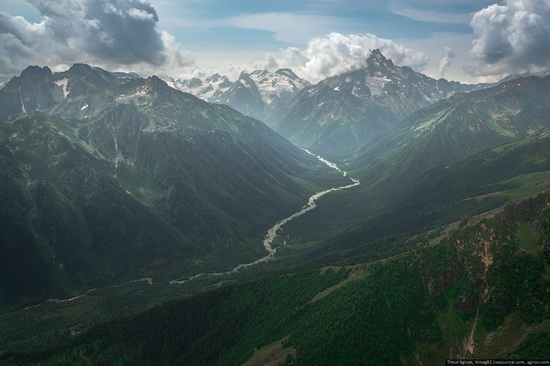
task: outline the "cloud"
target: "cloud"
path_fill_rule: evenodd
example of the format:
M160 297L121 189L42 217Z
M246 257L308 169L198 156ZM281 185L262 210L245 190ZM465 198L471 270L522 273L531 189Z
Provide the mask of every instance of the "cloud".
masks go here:
M182 66L189 64L189 57L181 45L170 35L157 29L158 15L149 0L27 0L40 11L42 19L41 23L32 23L21 17L0 13L0 71L17 73L30 64L46 65L54 67L60 64L69 64L77 62L83 62L111 68L130 66L138 70L157 69L165 67Z
M339 28L343 25L350 21L336 17L328 16L288 13L265 13L249 14L223 20L221 24L243 29L250 29L267 31L274 33L274 39L281 42L298 43L305 43L313 37L326 34L326 29L330 29Z
M538 71L550 68L550 3L546 0L508 0L500 4L494 4L475 13L470 24L474 31L475 36L471 53L474 59L482 65L471 66L466 70L474 75L494 75L510 73L518 73L528 71Z
M449 47L445 47L445 52L444 56L441 60L439 66L439 71L440 77L442 77L443 78L445 74L451 65L453 60L456 56L455 52Z
M452 13L429 10L416 9L399 4L391 4L387 9L394 13L416 21L436 23L453 24L468 24L471 16L467 13Z
M343 35L339 33L331 33L325 37L315 38L309 41L308 45L303 49L292 47L282 50L277 55L269 54L264 65L267 69L286 68L291 68L300 76L314 82L320 81L325 78L360 68L366 65L366 60L370 54L372 49L380 49L383 54L397 65L406 65L420 71L428 64L428 57L421 52L417 52L398 44L391 40L380 38L372 34L360 35Z

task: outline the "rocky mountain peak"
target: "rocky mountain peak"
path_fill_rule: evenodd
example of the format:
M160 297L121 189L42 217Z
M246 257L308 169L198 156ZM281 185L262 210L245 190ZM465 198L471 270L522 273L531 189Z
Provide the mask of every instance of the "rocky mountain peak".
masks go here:
M300 79L291 69L287 68L281 68L276 71L275 74L286 77L293 80Z
M371 75L375 74L379 72L383 74L387 74L389 72L395 72L396 68L391 59L386 59L379 49L373 49L370 55L367 59L367 68Z
M168 87L168 84L166 82L155 75L151 76L146 79L146 83L148 86L155 87L159 87L163 88Z
M230 87L232 82L225 75L221 75L217 73L214 74L206 78L205 81L209 84L214 84L223 89L224 88L228 88Z
M237 85L241 84L252 92L257 94L259 85L257 85L257 81L265 79L266 75L261 71L257 71L250 73L244 71L240 74L239 79L234 83Z
M71 66L68 71L59 74L65 77L69 76L69 77L85 79L89 81L96 79L97 80L104 80L109 82L113 82L119 79L116 76L98 67L93 67L87 64L76 63Z
M382 53L380 50L381 49L373 49L372 48L371 53L368 58L371 59L388 60Z
M203 85L203 83L201 79L197 77L193 77L187 82L187 86L191 88L194 88L199 87Z
M51 78L52 74L51 70L50 68L46 66L42 67L38 66L28 66L21 74L21 78L34 78L38 77L43 79L47 79Z
M25 113L37 110L42 110L50 108L60 96L53 81L53 76L51 71L48 67L30 66L21 73L19 80L18 91L21 107L21 112Z
M75 63L66 71L54 74L54 78L57 85L63 87L65 97L71 92L73 96L80 95L86 95L93 92L107 89L115 85L119 85L122 81L111 73L104 70L98 67L89 66L91 65Z

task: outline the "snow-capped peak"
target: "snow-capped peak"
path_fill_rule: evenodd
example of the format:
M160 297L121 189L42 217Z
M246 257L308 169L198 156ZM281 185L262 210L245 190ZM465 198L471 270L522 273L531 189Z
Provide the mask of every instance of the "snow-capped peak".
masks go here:
M278 71L272 72L266 70L256 71L247 76L254 82L266 105L271 105L286 95L294 94L311 84L306 81L298 77L289 69L279 69Z

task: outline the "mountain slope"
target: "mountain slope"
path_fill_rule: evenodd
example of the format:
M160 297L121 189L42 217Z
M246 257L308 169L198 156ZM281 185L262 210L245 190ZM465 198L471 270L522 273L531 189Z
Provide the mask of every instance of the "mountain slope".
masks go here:
M326 79L313 86L307 87L301 91L275 126L275 130L299 146L305 147L324 156L332 157L357 150L387 132L405 118L417 110L459 92L472 90L479 87L448 81L444 79L436 80L414 71L407 67L397 67L377 50L373 50L364 68Z
M344 222L348 222L347 229L342 229L340 234L324 240L315 248L305 250L300 254L315 262L328 263L348 257L354 260L380 258L402 250L402 237L457 220L466 215L475 214L498 207L511 200L530 195L550 189L550 129L545 129L520 141L484 151L458 163L429 170L415 179L388 193L383 185L369 193L357 194L353 197L355 218L349 212L349 197L340 197L341 204L335 201L326 203L326 210ZM316 214L327 220L322 207ZM288 231L297 236L295 227L287 227ZM326 238L328 234L321 230L318 235ZM296 225L308 225L297 221Z
M313 190L346 180L266 127L263 123L243 115L226 106L209 104L191 95L173 89L157 78L118 78L109 72L86 65L75 65L65 72L52 74L48 68L30 67L0 90L0 133L6 144L2 150L4 186L3 193L17 200L2 207L2 215L20 223L7 231L7 237L28 239L28 249L5 245L7 258L23 258L25 251L34 253L28 262L37 261L51 270L47 283L56 288L48 293L58 296L72 289L118 281L161 271L187 273L206 268L223 268L262 255L261 237L272 224L300 207ZM39 287L32 285L34 290L24 294L35 299L45 296L48 290L32 294ZM14 275L24 266L6 266L1 269ZM204 263L198 258L209 255L210 259L199 268L191 263ZM20 287L31 286L33 279L21 279ZM5 301L18 302L17 298L3 297Z
M543 78L532 77L518 79L490 88L465 94L459 94L421 110L414 114L376 145L358 152L351 162L357 169L356 173L362 175L366 179L384 181L386 186L400 184L411 181L420 174L438 166L452 164L484 150L506 143L519 140L538 130L550 126L550 121L547 117L550 110L550 77Z
M36 301L47 295L62 295L64 285L69 289L86 287L132 276L142 276L147 268L156 262L157 269L177 260L185 261L192 252L192 242L161 219L153 211L136 200L112 178L109 165L97 160L54 130L59 121L42 113L36 112L2 124L0 134L5 142L1 156L2 195L4 204L1 210L3 217L2 265L3 277L10 280L2 283L3 302L11 304L22 298L29 302Z
M545 126L549 127L549 78L542 79L534 77L512 81L496 87L456 96L418 111L379 143L355 156L344 169L361 181L361 185L354 190L326 198L316 211L289 224L285 229L288 235L289 254L311 259L320 257L320 264L344 257L380 255L386 250L391 252L395 249L387 245L395 236L455 220L461 216L496 207L510 196L488 194L502 190L499 183L512 179L530 180L521 176L548 170L548 135ZM301 229L313 227L316 222L331 223L312 230ZM299 243L316 243L318 247L306 246ZM478 200L467 200L479 195L486 195ZM497 154L496 145L505 152ZM517 141L508 145L500 145L510 141ZM341 243L363 243L355 245Z
M65 348L39 353L6 353L3 358L4 362L49 364L88 362L121 362L127 364L198 364L233 365L257 362L294 365L441 364L446 359L505 359L518 358L543 359L547 354L550 335L548 306L550 302L548 273L550 228L549 213L550 197L545 194L507 206L501 213L468 218L426 240L419 236L410 238L412 250L383 260L343 267L331 267L297 272L253 283L227 287L155 308L141 315L104 324L77 338Z

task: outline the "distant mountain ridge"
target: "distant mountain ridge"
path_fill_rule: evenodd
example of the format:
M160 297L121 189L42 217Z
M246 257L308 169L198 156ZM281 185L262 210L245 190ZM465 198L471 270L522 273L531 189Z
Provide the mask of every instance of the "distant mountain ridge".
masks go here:
M436 80L406 67L396 66L378 50L373 50L363 68L325 79L317 84L304 88L296 97L274 129L299 146L305 147L322 155L333 156L350 153L364 146L390 130L415 111L460 92L466 92L480 88L480 86L467 85L442 79Z
M415 111L460 92L466 92L486 87L490 85L469 85L443 79L437 80L417 72L406 66L396 66L378 50L373 49L363 68L327 78L314 85L298 77L291 69L280 69L274 72L259 69L251 73L242 72L238 80L232 82L225 76L215 74L202 80L198 78L183 80L169 80L170 85L210 102L227 104L245 114L260 119L295 144L330 158L350 153L364 146L388 131Z
M259 119L271 125L281 110L287 107L298 92L311 83L299 77L290 69L279 69L273 72L266 70L257 70L250 73L243 71L237 80L232 82L225 76L214 74L201 80L199 77L186 80L170 80L166 81L175 88L192 94L209 102L226 104L238 110L242 113Z

